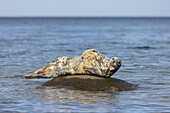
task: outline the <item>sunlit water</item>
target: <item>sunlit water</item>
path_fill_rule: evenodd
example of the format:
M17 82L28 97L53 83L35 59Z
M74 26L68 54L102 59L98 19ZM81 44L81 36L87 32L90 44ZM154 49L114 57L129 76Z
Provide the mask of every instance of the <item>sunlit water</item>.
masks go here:
M56 112L117 112L135 113L144 112L170 112L170 18L141 19L139 18L134 19L128 18L79 18L33 18L35 19L27 18L1 18L0 21L0 112ZM138 90L108 93L72 90L62 88L58 89L50 87L41 87L41 85L51 79L26 79L20 76L26 74L27 74L36 70L58 57L63 56L67 56L72 57L81 55L85 50L90 48L94 48L103 54L108 57L119 57L122 61L122 66L118 72L114 75L112 77L118 78L134 84L138 84L139 86Z

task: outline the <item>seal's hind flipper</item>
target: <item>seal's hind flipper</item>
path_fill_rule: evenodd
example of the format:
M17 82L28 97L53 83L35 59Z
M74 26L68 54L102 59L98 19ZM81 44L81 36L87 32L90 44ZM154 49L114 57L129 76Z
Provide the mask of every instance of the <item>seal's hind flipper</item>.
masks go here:
M31 73L32 74L24 75L22 76L26 78L26 79L39 78L54 78L54 76L52 75L39 74Z

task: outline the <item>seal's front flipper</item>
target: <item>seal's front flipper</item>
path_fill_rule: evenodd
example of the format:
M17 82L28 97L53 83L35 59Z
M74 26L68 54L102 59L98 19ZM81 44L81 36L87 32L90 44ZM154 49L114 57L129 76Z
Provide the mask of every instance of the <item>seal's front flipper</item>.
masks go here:
M26 79L39 78L54 78L56 76L50 75L40 74L30 73L32 74L24 75L22 76L26 78Z

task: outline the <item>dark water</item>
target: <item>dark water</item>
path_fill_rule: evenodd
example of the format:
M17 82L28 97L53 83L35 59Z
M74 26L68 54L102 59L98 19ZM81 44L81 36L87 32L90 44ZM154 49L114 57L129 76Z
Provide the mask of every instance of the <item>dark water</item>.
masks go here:
M149 112L153 113L158 112L170 112L170 18L135 18L64 18L10 18L1 18L0 21L0 112L56 112L76 112L80 111L83 112L124 112L128 113L137 112ZM139 84L138 90L108 93L82 91L63 89L56 89L49 87L41 87L41 85L51 79L26 79L21 77L21 75L27 74L38 69L54 59L61 56L80 56L85 50L90 48L94 48L103 54L109 57L118 56L122 61L122 66L118 72L114 75L112 77L118 78L134 84Z

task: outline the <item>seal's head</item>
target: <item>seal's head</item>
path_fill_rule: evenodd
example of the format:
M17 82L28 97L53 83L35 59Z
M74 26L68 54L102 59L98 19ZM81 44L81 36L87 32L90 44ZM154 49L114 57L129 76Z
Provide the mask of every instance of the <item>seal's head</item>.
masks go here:
M110 59L110 63L108 71L108 75L111 75L109 77L113 74L120 68L121 64L121 60L117 57L114 57Z
M119 58L115 57L114 57L110 59L107 57L98 52L97 50L93 49L88 49L90 50L86 50L81 56L81 57L83 60L83 62L84 66L88 67L86 71L87 72L89 72L89 74L94 74L99 75L103 77L110 77L112 75L120 68L121 64L121 60ZM86 69L85 67L84 69ZM89 71L90 70L92 71Z

